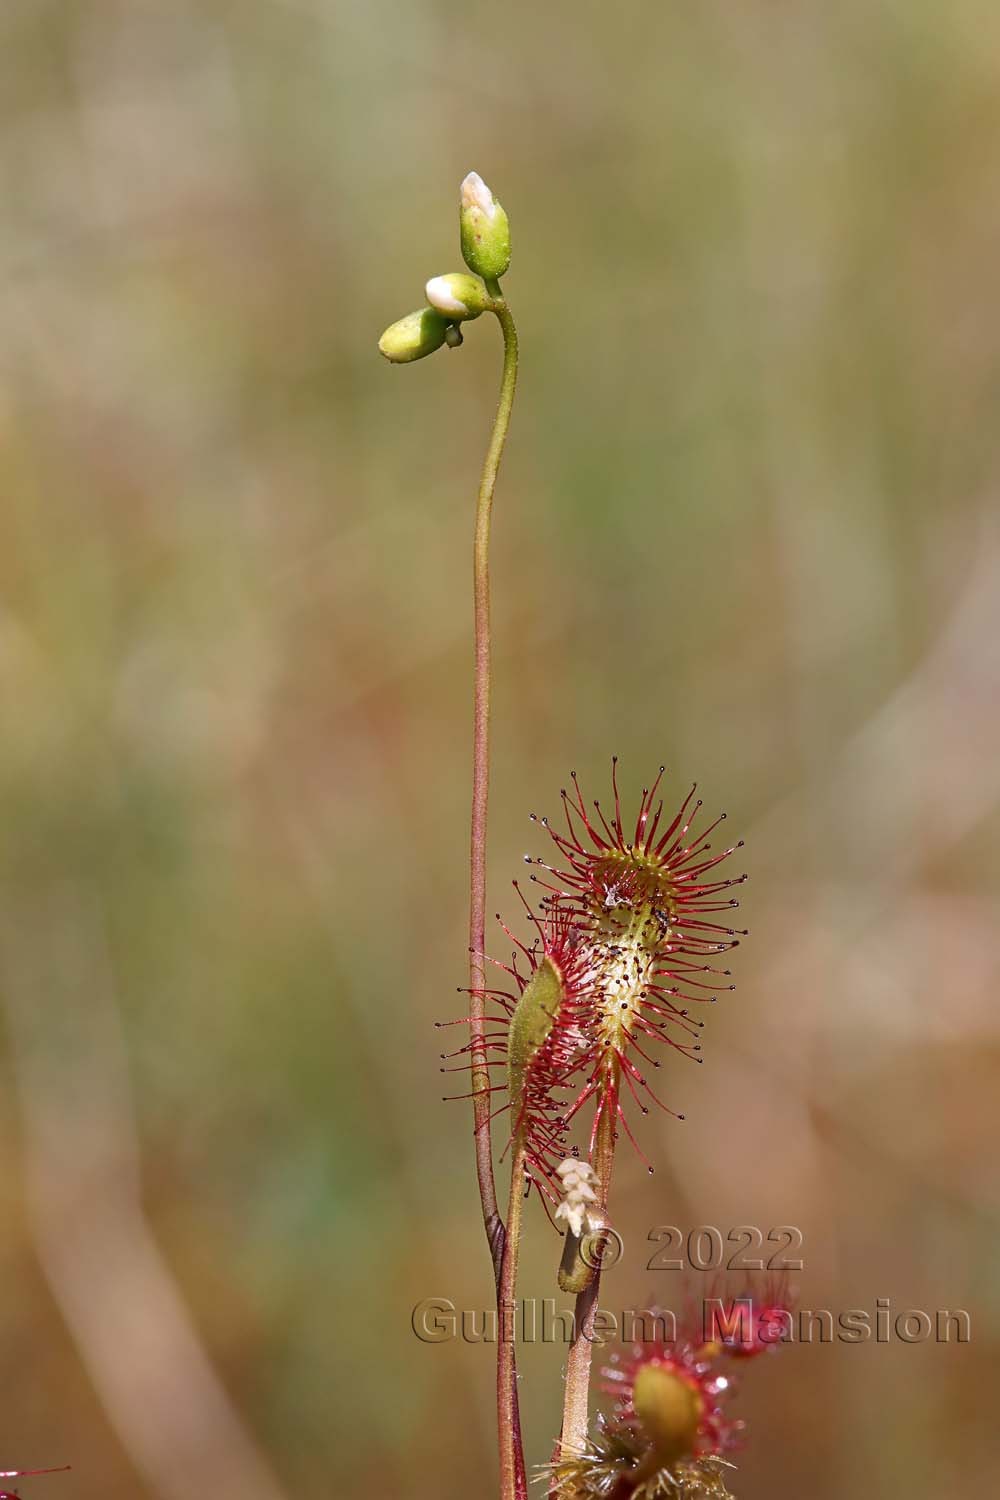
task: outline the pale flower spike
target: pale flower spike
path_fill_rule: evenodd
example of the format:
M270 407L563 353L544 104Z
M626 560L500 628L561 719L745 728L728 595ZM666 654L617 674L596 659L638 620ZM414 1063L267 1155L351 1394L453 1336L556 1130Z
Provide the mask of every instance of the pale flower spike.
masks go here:
M592 1210L591 1205L598 1203L600 1181L592 1166L586 1162L571 1157L564 1160L557 1168L565 1196L555 1211L554 1218L565 1220L572 1234L579 1239L585 1231L595 1233L602 1227L602 1218Z

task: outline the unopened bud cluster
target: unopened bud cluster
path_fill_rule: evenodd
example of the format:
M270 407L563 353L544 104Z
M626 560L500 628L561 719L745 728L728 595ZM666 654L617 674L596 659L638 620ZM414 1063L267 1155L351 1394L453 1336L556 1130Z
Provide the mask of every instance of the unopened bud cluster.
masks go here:
M456 348L463 342L459 324L479 317L483 312L493 309L500 294L498 281L510 264L510 235L507 214L478 174L473 172L464 179L460 191L460 238L463 257L470 272L456 272L432 277L425 285L427 306L403 317L386 329L379 341L379 350L391 363L410 363L436 351L445 344Z

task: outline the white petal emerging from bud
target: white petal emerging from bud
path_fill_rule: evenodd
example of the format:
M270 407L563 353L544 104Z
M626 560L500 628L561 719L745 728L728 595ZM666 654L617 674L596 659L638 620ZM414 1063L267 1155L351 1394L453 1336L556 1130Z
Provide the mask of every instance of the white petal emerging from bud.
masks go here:
M469 319L477 317L486 309L489 299L481 282L467 273L453 273L432 278L426 285L425 292L429 304L443 315L452 319Z
M463 181L460 190L462 208L478 208L492 221L496 216L499 206L492 193L479 174L473 171L469 173Z
M447 277L440 276L431 279L426 283L425 292L429 304L443 314L453 314L461 317L467 315L468 309L453 293Z
M495 279L505 274L510 262L510 232L506 212L479 175L471 171L462 182L460 192L460 229L463 258L470 270L487 280Z

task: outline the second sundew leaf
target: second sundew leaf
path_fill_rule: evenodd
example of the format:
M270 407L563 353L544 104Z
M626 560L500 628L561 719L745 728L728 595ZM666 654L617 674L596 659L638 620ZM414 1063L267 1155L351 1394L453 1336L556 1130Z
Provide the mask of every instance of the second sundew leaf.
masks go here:
M556 1024L565 993L562 974L549 955L544 954L518 999L510 1024L508 1036L508 1081L512 1120L515 1133L521 1128L525 1116L526 1096L531 1069L538 1059Z

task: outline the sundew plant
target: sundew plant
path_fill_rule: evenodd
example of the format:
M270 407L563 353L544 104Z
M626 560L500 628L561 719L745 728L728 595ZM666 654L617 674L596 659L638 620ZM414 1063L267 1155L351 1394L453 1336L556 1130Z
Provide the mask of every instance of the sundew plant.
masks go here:
M378 346L389 362L408 363L462 344L465 324L491 313L502 330L504 356L499 400L477 495L473 547L474 665L468 1015L447 1025L467 1029L446 1066L468 1077L482 1218L493 1265L498 1313L497 1398L500 1500L523 1500L528 1490L519 1419L514 1320L503 1315L514 1306L527 1196L541 1199L538 1232L563 1235L553 1259L553 1282L576 1299L576 1332L565 1363L563 1414L550 1462L537 1476L554 1500L724 1497L743 1425L730 1414L733 1366L779 1344L787 1310L781 1286L770 1286L746 1321L705 1329L693 1315L669 1338L653 1338L618 1351L599 1375L606 1406L591 1422L592 1349L604 1250L612 1227L611 1192L616 1151L623 1142L653 1171L641 1145L641 1119L653 1110L674 1114L659 1082L664 1061L701 1061L702 1013L733 986L729 959L745 933L735 925L741 842L723 838L726 814L706 815L696 787L672 793L661 765L632 805L621 794L616 759L608 799L589 801L572 772L556 820L534 819L547 837L547 849L527 857L527 878L517 883L519 931L500 922L515 951L510 961L489 955L486 938L487 826L491 738L490 526L494 491L512 412L518 365L518 332L501 283L511 259L508 215L480 176L471 172L460 186L460 244L467 271L434 276L425 284L426 305L389 326ZM497 1166L509 1179L504 1213L497 1196Z

